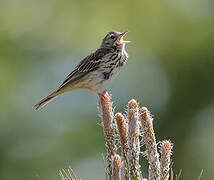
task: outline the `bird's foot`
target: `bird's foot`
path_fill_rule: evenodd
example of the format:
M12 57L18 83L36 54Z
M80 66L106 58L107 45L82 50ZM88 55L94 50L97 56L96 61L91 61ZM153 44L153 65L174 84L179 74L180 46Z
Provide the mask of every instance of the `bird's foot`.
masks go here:
M98 93L98 96L104 99L109 102L112 100L110 100L111 98L106 89L101 93Z
M87 90L98 96L98 97L103 99L107 101L108 102L112 101L111 100L110 101L111 97L108 93L106 89L102 92L100 93L95 90L94 90L90 88L86 88Z

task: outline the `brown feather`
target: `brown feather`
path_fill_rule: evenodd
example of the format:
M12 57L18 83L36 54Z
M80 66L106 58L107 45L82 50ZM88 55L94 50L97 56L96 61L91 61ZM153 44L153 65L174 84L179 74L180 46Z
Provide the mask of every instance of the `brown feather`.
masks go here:
M111 51L110 49L100 48L98 49L92 53L81 61L76 67L66 78L60 86L60 88L64 87L69 83L70 85L70 83L75 81L92 71L95 71L103 61L102 60L103 57Z

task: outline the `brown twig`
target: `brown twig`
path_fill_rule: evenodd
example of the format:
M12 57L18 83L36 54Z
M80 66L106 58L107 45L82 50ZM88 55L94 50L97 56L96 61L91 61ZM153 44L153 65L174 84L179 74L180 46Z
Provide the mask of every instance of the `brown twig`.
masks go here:
M113 159L112 170L113 174L112 172L113 176L112 174L112 180L121 180L121 172L122 164L120 156L116 154L117 155L114 155Z
M170 165L171 161L172 147L173 147L170 141L162 141L160 148L160 152L161 156L159 161L159 154L157 149L157 145L154 131L153 126L153 120L147 108L143 107L139 110L138 103L133 99L128 103L127 118L126 118L120 113L118 113L114 116L112 105L111 98L107 91L103 91L103 92L99 94L99 108L102 120L102 125L105 137L106 157L105 169L107 180L121 180L121 178L127 180L138 180L143 179L143 175L141 173L139 159L142 154L140 147L145 145L146 151L146 156L148 160L149 166L149 173L148 180L168 180L169 178ZM66 171L62 169L59 174L62 180L77 180L77 178L72 172L71 168ZM121 157L118 152L121 146ZM141 135L143 142L138 139ZM173 177L173 173L171 170L171 177ZM115 126L114 118L115 118L116 124Z
M116 154L117 148L115 144L114 130L113 123L113 112L111 98L107 91L103 91L103 93L99 95L99 107L101 115L103 128L104 132L105 139L106 143L105 142L107 156L107 160L106 173L108 174L109 180L112 178L112 157Z
M117 129L119 133L121 148L122 146L122 155L124 163L124 176L125 180L129 180L129 173L128 156L128 125L125 118L124 117L121 113L116 113L115 118L117 125Z
M129 101L128 106L128 110L127 115L128 119L129 131L129 162L131 179L140 179L140 169L139 158L140 150L139 131L139 111L137 102L133 99Z
M170 141L169 140L165 140L161 142L160 149L160 155L161 153L160 161L160 165L161 179L166 180L170 179L169 178L169 173L171 160L172 150L173 147Z
M146 153L149 164L149 179L152 180L160 180L160 169L159 154L157 150L157 145L154 131L153 126L153 120L151 116L150 117L150 112L144 107L142 107L140 111L140 119L142 126L143 136L143 140L145 144L146 148Z

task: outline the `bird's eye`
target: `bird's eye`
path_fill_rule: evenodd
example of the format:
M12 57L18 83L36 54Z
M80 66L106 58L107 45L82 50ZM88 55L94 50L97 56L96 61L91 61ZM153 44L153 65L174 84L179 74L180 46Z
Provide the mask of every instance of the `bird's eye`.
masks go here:
M110 38L113 39L116 37L113 35L111 35Z

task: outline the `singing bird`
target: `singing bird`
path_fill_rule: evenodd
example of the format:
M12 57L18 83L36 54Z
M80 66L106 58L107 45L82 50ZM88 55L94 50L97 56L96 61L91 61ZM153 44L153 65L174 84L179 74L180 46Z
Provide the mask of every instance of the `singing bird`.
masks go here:
M129 31L121 32L113 31L108 33L107 33L98 49L83 59L66 78L62 83L58 89L36 104L33 108L37 110L44 106L50 101L60 94L71 91L75 89L81 89L88 90L97 95L101 94L97 91L108 84L116 77L127 60L128 56L127 52L125 50L125 44L131 42L123 40L123 38Z

